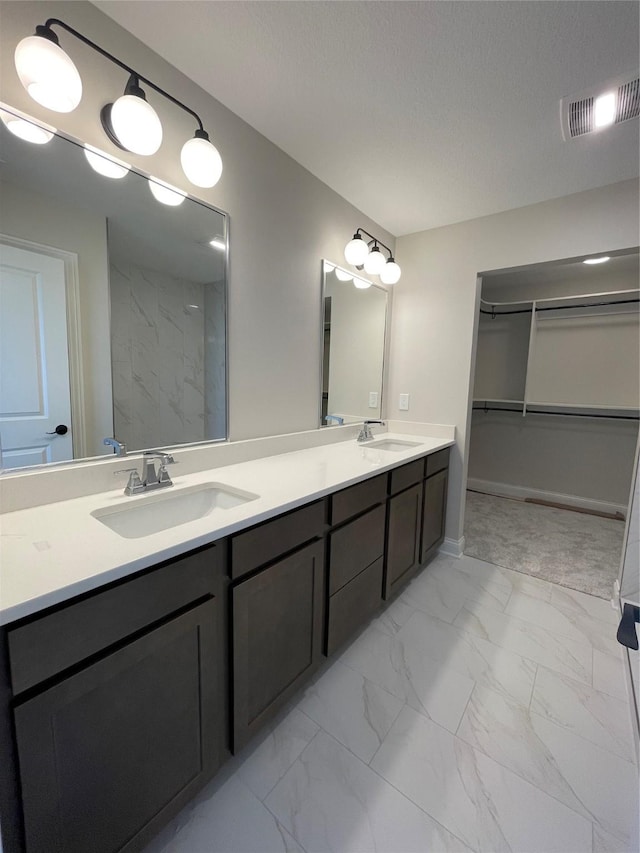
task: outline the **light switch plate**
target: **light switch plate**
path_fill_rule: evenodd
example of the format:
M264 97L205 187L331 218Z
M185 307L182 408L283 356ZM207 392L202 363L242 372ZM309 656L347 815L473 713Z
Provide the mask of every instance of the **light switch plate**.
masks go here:
M369 408L378 408L378 391L370 391L369 394Z
M405 411L409 410L409 393L404 393L399 395L399 410Z

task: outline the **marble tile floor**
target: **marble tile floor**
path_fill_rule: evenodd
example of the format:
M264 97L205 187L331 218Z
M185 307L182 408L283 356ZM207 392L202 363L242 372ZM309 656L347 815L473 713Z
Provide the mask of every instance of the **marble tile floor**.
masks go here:
M144 853L431 853L463 851L554 853L627 853L638 850L638 776L621 646L614 640L618 617L608 602L466 556L460 560L440 555L293 701L268 730L224 767L220 775L157 837Z
M465 518L465 552L470 556L525 573L579 591L605 599L611 598L613 584L619 572L625 526L623 521L474 492L467 491Z

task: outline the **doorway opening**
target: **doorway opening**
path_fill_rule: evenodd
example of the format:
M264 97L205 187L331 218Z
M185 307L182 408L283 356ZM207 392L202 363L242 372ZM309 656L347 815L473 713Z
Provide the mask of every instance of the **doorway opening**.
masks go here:
M609 600L619 572L639 420L640 366L638 355L640 304L638 249L611 253L609 261L589 266L579 259L483 274L474 383L464 535L465 554Z

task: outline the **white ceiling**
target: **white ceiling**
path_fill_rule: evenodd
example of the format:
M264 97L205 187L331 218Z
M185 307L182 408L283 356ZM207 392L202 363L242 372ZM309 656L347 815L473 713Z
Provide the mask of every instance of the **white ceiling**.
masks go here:
M532 2L525 0L342 2L336 0L284 2L234 0L225 2L98 0L95 4L340 194L396 236L506 210L638 176L638 120L569 142L562 141L559 100L638 68L639 4L625 0Z

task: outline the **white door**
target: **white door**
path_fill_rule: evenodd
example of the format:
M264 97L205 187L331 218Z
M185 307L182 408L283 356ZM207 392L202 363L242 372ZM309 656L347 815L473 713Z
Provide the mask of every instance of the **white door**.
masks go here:
M67 328L65 266L61 259L0 243L0 436L2 443L2 468L10 468L73 459Z

